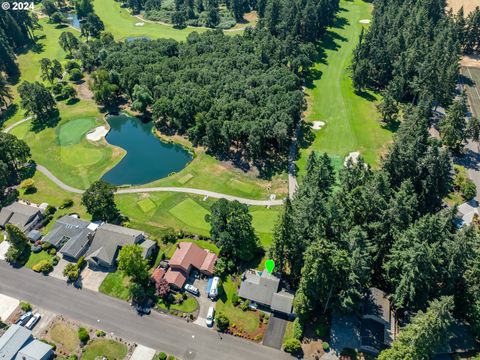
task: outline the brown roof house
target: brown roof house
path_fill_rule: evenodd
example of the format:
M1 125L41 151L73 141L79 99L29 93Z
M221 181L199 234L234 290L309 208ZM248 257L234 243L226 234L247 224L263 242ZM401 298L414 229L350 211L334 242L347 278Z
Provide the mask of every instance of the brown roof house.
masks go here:
M213 275L214 270L214 266L217 260L217 256L216 254L204 249L193 243L189 242L181 242L177 244L177 248L169 262L169 267L166 271L160 267L155 270L152 276L158 282L162 277L174 288L181 289L189 276L191 271L195 269L199 271L203 274L209 276Z

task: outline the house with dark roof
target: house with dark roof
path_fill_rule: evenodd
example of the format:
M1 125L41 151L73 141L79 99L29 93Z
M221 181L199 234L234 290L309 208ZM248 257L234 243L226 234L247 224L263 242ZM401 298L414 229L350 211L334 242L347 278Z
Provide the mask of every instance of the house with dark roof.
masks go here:
M290 316L293 316L292 308L293 306L294 294L279 288L281 282L279 277L267 271L248 270L243 274L240 288L238 293L239 297L249 300L274 312Z
M26 233L33 229L33 228L43 217L42 210L38 207L30 205L25 204L20 202L15 202L11 204L2 208L0 212L0 227L4 229L7 224L15 225L16 226Z
M390 301L382 290L375 288L370 288L364 298L362 316L360 324L360 337L361 335L360 350L376 356L382 350L390 346L397 332L397 325L393 310L392 310Z
M177 289L182 289L192 270L196 270L207 276L212 276L214 271L214 267L217 260L218 259L216 254L200 247L194 243L190 242L181 242L177 244L177 248L169 262L169 266L167 270L160 267L156 269L152 275L152 277L156 282L163 278L169 283L172 288Z
M65 215L56 221L52 229L45 237L43 241L49 243L59 251L65 258L77 261L81 256L85 254L93 239L95 229L98 225L85 221L73 216Z
M10 326L0 339L0 360L50 360L53 356L52 347L49 345L34 339L31 331L21 326L15 324Z
M142 248L143 257L146 258L150 256L156 247L156 242L145 238L144 233L138 230L128 228L116 225L106 223L102 223L96 230L91 245L87 252L85 257L88 262L90 267L100 267L108 269L111 269L115 267L118 254L119 251L123 246L136 244Z

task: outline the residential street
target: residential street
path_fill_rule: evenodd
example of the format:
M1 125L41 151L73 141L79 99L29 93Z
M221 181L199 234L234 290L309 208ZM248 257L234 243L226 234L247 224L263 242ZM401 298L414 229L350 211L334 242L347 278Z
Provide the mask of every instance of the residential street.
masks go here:
M105 295L87 290L79 290L67 285L64 281L34 273L29 268L15 269L5 262L0 261L0 293L30 302L44 309L58 313L91 326L114 334L125 339L175 355L184 360L209 360L213 359L246 360L293 359L287 354L277 350L238 338L226 335L219 336L216 332L172 317L154 312L149 316L141 317L136 314L128 303Z

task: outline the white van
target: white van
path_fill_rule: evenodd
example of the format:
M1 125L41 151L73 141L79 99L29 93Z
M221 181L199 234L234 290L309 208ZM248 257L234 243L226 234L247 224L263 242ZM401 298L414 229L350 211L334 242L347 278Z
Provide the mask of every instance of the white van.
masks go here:
M208 310L207 316L205 321L207 326L212 328L214 320L214 316L215 310L213 306L210 306Z
M214 277L212 281L212 283L208 296L210 299L215 300L218 295L218 290L220 278L218 277Z

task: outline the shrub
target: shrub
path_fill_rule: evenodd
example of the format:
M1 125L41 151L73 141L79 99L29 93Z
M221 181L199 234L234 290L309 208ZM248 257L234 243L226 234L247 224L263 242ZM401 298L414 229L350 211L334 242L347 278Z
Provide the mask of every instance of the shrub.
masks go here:
M51 243L47 242L43 242L41 246L43 250L47 251L48 250L52 247Z
M316 336L320 338L324 338L328 333L329 329L328 322L326 318L321 318L316 321L314 325L314 332Z
M46 275L46 274L50 273L53 269L53 264L48 260L43 260L41 261L32 267L32 271L33 270L36 272L41 272Z
M80 69L75 68L69 71L69 80L75 82L80 80L83 78L83 74Z
M177 235L174 229L170 228L167 228L164 232L161 237L161 241L165 244L171 243L175 243L176 239L177 239Z
M240 305L240 309L243 311L247 311L249 307L250 303L250 302L248 299L246 300Z
M157 357L158 360L166 360L167 358L167 354L164 352L160 352Z
M299 340L297 339L295 339L291 338L293 339L288 339L284 342L283 347L284 351L293 354L297 354L301 352L302 350L301 344Z
M300 322L299 318L295 318L294 322L293 323L293 338L298 339L296 340L301 340L303 336L303 327L301 323Z
M20 188L24 190L26 192L30 192L35 189L35 182L33 179L29 178L24 180L20 183Z
M105 332L101 330L97 330L96 332L96 336L99 337L103 337L107 334Z
M223 332L227 330L230 324L230 322L228 318L224 313L220 312L215 316L216 323L218 330Z
M50 255L56 255L57 251L56 249L52 247L49 251L48 251Z
M57 265L60 260L60 257L58 256L54 256L51 261L52 261L52 265L55 266Z
M167 360L176 360L176 357L172 355L169 355L167 358Z
M322 345L323 350L326 351L326 352L330 350L330 347L328 342L323 342Z
M68 282L74 282L78 279L79 275L79 270L77 266L77 265L69 263L69 264L66 265L63 271L63 275L66 277Z
M89 333L88 332L85 328L81 327L78 330L78 337L81 342L81 343L86 344L90 339Z
M241 301L240 297L235 293L232 296L232 303L234 306L238 306Z
M68 85L64 87L61 93L61 97L64 99L74 99L76 96L76 90L71 86Z
M32 309L32 307L30 303L26 302L21 302L20 305L21 310L25 312L31 311Z
M83 269L83 268L86 264L85 256L81 256L78 260L76 264L76 266L77 266L79 270Z
M65 69L66 71L70 71L74 69L79 69L80 71L80 64L78 62L74 61L68 61L65 65Z
M53 215L57 210L54 206L50 205L48 205L45 211L45 214L49 215Z
M60 204L60 209L62 209L69 208L73 206L74 202L72 199L64 199L61 205Z
M54 95L57 95L61 94L61 93L63 89L63 84L59 82L55 83L52 87L52 91Z

